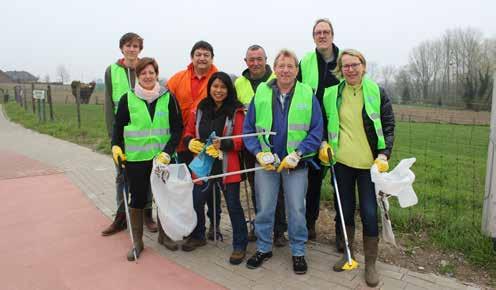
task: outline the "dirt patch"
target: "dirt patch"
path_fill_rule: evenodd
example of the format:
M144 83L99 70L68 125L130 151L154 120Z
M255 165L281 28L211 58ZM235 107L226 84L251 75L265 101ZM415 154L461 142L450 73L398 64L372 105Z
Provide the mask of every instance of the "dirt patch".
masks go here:
M488 125L490 122L490 112L483 111L475 112L477 111L457 110L440 108L418 107L410 106L394 105L393 108L396 121L415 122L449 123L452 124L479 125Z

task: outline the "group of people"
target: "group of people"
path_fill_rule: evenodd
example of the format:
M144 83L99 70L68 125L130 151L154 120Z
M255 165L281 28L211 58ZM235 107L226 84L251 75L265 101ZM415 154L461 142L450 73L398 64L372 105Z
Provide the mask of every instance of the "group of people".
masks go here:
M316 48L299 60L292 51L282 48L275 57L272 68L268 65L266 52L260 45L252 45L247 49L245 59L247 69L234 81L228 73L219 71L213 63L214 49L207 41L196 42L190 52L191 62L186 69L175 74L163 85L158 82L159 64L152 58L138 56L143 48L143 39L135 33L124 34L119 45L124 57L108 67L105 76L106 94L105 113L108 132L111 137L112 155L117 165L125 161L129 185L118 179L116 199L118 207L115 220L102 234L111 235L127 228L123 202L124 187L128 187L130 194L130 219L137 256L143 249L143 223L151 231L159 231L158 241L171 251L179 250L179 245L165 234L158 219L156 226L152 218L150 176L153 160L165 164L176 162L189 164L198 153L203 152L214 158L211 174L237 172L245 168L261 167L247 176L236 174L195 184L192 195L198 222L196 228L181 246L183 251L192 251L207 244L207 240L220 236L220 192L224 195L231 222L233 237L230 263L235 265L244 262L248 241L256 241L257 251L245 262L248 268L255 269L271 258L273 246L286 246L284 233L287 229L295 274L306 274L308 266L305 257L307 240L316 240L316 224L319 214L322 181L329 166L334 166L352 257L357 196L363 228L365 263L365 280L372 288L380 282L375 266L378 252L378 218L374 185L371 180L370 168L375 163L381 172L388 171L388 161L393 146L395 122L390 98L378 84L366 77L366 60L360 52L350 49L340 51L333 42L334 30L329 19L318 19L313 27L312 33ZM256 215L253 228L248 230L240 200L240 182L245 178L249 181ZM336 215L336 249L342 253L344 246L340 217ZM255 133L259 135L232 139L209 139L213 132L219 137ZM347 259L346 255L332 267L336 271L342 271ZM205 223L205 204L210 224L208 232ZM128 254L128 260L134 260L132 249ZM337 209L337 199L334 195L334 203Z

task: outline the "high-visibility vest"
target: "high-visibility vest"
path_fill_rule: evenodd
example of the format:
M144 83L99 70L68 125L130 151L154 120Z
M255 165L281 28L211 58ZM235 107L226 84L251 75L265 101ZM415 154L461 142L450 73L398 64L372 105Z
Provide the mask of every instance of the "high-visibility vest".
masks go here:
M151 118L146 103L131 91L127 92L128 100L128 106L130 117L130 121L128 125L124 127L124 139L126 156L128 161L144 161L153 159L158 154L159 154L168 142L170 138L169 112L168 110L170 95L168 91L159 97L156 104L153 120Z
M236 91L238 99L244 106L246 110L247 109L255 93L253 90L252 86L249 79L244 76L241 76L236 79L235 84ZM267 80L267 82L275 78L275 74L273 73L272 73Z
M317 59L317 55L315 51L306 54L302 59L300 63L302 82L308 85L315 91L316 91L318 87L319 77L318 63Z
M296 150L298 146L306 137L310 128L312 115L313 93L312 89L307 85L297 82L296 83L288 114L287 141L287 152L290 153ZM267 83L261 83L257 89L254 102L255 108L255 123L257 132L270 132L272 128L273 114L272 108L273 98L273 91L271 86ZM258 137L262 150L266 152L270 151L268 144L268 135L263 135ZM314 152L304 157L315 155Z
M378 140L377 145L377 149L381 150L386 148L380 115L381 98L379 86L373 81L365 77L362 82L362 89L364 100L365 111L368 116L373 122L374 127ZM326 117L328 121L328 140L334 152L334 156L338 155L339 143L338 145L339 137L339 107L341 103L341 96L338 100L338 90L340 95L341 88L345 85L343 80L337 85L325 89L324 93L323 102L326 113Z
M114 104L114 114L116 114L118 106L120 99L130 88L130 81L126 73L125 68L114 63L110 66L111 70L112 95L112 100Z

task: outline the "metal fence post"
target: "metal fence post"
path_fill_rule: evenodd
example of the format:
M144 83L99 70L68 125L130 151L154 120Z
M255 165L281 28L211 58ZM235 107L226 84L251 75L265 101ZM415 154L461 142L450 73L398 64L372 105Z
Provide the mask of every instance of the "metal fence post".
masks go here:
M80 108L80 97L81 85L80 81L76 81L76 98L77 112L78 128L81 128Z
M52 96L51 85L48 85L47 90L47 96L49 108L50 117L50 121L53 121L54 119L53 109L52 104Z

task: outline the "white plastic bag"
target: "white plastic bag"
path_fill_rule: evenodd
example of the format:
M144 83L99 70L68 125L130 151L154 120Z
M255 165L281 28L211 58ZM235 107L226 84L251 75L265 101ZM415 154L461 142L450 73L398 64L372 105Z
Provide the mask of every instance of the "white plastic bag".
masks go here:
M196 226L197 222L197 217L193 205L193 193L192 195L193 185L191 176L187 168L186 164L172 164L166 165L158 163L154 159L152 172L150 178L151 186L155 201L158 208L158 215L160 219L161 225L164 231L172 240L177 241L181 240L192 232Z

